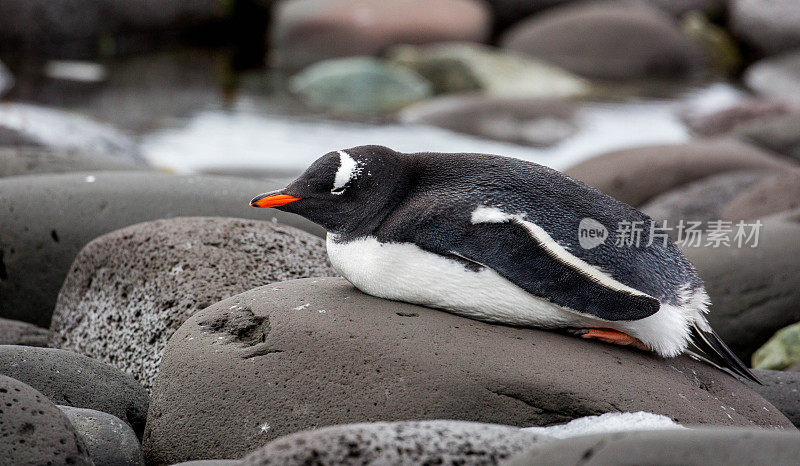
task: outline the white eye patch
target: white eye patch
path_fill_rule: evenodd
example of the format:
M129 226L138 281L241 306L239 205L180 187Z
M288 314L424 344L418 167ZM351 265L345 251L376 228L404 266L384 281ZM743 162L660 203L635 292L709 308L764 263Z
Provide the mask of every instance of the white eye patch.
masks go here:
M340 157L340 164L335 176L331 193L337 195L342 194L346 185L360 174L362 170L362 168L359 163L344 151L339 150L338 153Z

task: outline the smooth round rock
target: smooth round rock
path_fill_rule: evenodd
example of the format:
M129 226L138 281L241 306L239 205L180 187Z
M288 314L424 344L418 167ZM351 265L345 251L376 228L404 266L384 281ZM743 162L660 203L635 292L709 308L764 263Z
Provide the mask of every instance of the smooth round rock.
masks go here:
M220 300L267 283L297 278L338 275L329 264L323 239L300 230L268 222L229 218L191 217L146 222L118 230L93 240L78 254L59 294L52 320L53 346L78 352L112 365L133 376L149 390L157 374L162 352L172 334L188 317Z
M72 352L57 349L4 345L0 349L0 373L27 383L43 393L56 403L97 410L112 414L128 422L138 435L142 434L149 402L147 393L133 378L104 363Z
M790 325L778 331L762 346L753 354L752 361L752 367L759 369L786 370L800 363L800 322Z
M800 428L800 373L796 372L786 372L770 370L758 370L754 372L763 385L748 382L752 389L757 392L783 413L796 427Z
M546 147L557 143L574 133L577 128L573 120L575 105L566 100L526 98L500 98L481 95L472 96L455 96L438 98L408 107L399 113L398 118L405 123L430 125L480 137L540 147Z
M541 439L548 437L528 432L512 426L457 421L435 420L431 421L411 421L388 423L370 423L343 425L301 432L282 437L269 443L262 448L246 456L240 464L249 466L276 464L288 465L319 464L458 464L466 465L497 464Z
M674 78L685 78L701 73L707 65L707 59L698 44L683 35L670 16L655 9L640 5L610 2L572 4L556 7L520 23L507 32L502 41L503 48L541 59L583 76L596 79L617 80L641 79L657 77Z
M37 465L54 464L93 465L83 440L73 427L67 418L56 405L41 393L30 386L13 378L0 375L0 453L3 464L18 465Z
M721 218L730 220L753 219L800 208L800 171L792 170L773 177L767 178L753 185L733 198L721 212Z
M683 144L645 146L609 152L587 160L565 170L566 174L635 207L642 205L657 195L693 181L709 176L732 171L770 169L775 170L790 169L793 165L759 149L741 142L726 140L696 140Z
M5 145L42 146L53 150L70 151L91 155L96 154L102 157L111 157L120 158L132 162L144 162L135 141L120 131L81 115L56 109L27 104L13 103L0 103L0 146Z
M144 462L139 442L131 427L123 421L115 416L95 410L65 406L59 407L84 441L91 459L97 465L144 466Z
M709 316L710 324L732 350L744 361L750 361L752 354L780 329L800 320L800 264L796 259L800 254L800 211L762 218L756 247L752 247L753 241L739 245L733 241L736 227L732 225L732 232L728 237L731 241L729 246L710 244L704 241L701 247L682 247L683 252L695 266L704 282L712 303ZM745 222L750 226L756 222ZM744 231L751 232L749 227Z
M62 150L51 150L46 148L33 146L31 147L20 147L0 148L0 178L23 175L50 173L81 172L85 171L142 170L143 165L117 158L108 157L96 154L88 155Z
M800 51L795 51L763 59L755 63L746 69L742 78L746 86L760 94L771 96L790 97L796 98L800 92Z
M28 323L9 319L0 318L0 345L21 345L28 346L45 347L49 346L50 333L49 329L42 328Z
M513 458L506 464L510 466L536 465L585 465L590 466L628 464L668 464L722 466L734 464L753 464L787 465L795 464L800 454L800 434L796 431L780 431L757 429L729 429L705 427L680 430L660 431L636 431L588 436L539 444Z
M780 172L772 170L762 171L738 171L709 176L686 184L656 196L640 207L639 210L658 221L667 221L667 226L674 228L682 221L687 222L702 222L705 226L708 222L719 220L723 210L730 201L740 193L762 180L773 177ZM672 237L676 230L670 230Z
M389 52L390 62L412 70L424 77L433 85L436 94L480 92L492 96L511 98L542 97L574 97L589 94L592 85L584 79L548 63L528 57L477 44L448 42L421 46L402 45L394 48Z
M796 161L800 162L800 112L796 112L767 119L756 121L738 131L739 137L746 141L758 146L792 158Z
M733 32L741 40L761 53L770 55L789 50L800 48L800 8L795 0L730 0L730 25Z
M363 55L378 55L391 46L399 44L420 44L445 41L485 42L490 32L490 16L488 8L481 1L469 0L404 0L388 2L381 0L290 0L277 3L271 28L271 44L273 48L270 58L272 65L280 68L299 69L315 62L330 58Z
M215 304L189 318L169 341L154 388L143 446L147 462L166 463L205 458L236 458L280 436L307 429L345 423L405 420L451 419L522 426L552 425L588 415L617 411L644 411L667 416L682 424L791 427L791 423L763 399L729 374L685 356L667 360L646 353L584 340L560 333L488 324L428 308L376 298L359 292L341 277L298 280L263 286ZM238 331L244 320L247 332Z
M314 64L292 78L290 86L293 92L297 94L310 106L338 113L389 113L432 95L432 86L426 79L407 69L387 64L380 60L370 57L351 57L327 60Z
M735 134L747 128L752 124L762 120L768 120L794 112L800 112L800 101L767 97L754 97L728 107L709 113L703 113L695 115L689 115L685 117L685 122L694 135L704 137L711 137Z
M0 179L0 235L0 316L30 322L48 328L60 288L75 257L81 248L94 238L126 226L145 221L178 216L230 216L278 221L320 235L325 232L322 228L298 216L278 211L250 208L249 201L254 195L283 187L263 181L209 176L180 176L149 172L86 172L78 174L44 175Z

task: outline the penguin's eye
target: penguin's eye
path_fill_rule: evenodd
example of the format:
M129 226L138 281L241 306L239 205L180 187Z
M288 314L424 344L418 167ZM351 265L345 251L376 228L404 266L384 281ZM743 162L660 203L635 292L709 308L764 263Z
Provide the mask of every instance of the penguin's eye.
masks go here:
M333 188L330 192L335 195L341 195L345 190L347 186L346 184L345 186L337 187Z

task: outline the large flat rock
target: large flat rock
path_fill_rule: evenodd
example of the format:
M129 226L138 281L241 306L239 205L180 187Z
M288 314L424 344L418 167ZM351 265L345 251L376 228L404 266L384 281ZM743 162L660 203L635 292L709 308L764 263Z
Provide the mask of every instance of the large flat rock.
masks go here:
M118 230L93 240L78 254L59 295L52 321L53 346L78 352L112 365L133 376L149 389L156 375L163 350L172 334L192 314L220 300L268 283L300 278L337 275L328 262L324 240L298 229L269 222L240 219L204 217L180 217L138 224Z
M77 174L45 175L7 178L0 181L0 265L0 316L30 322L48 328L59 290L75 257L82 247L94 238L126 226L145 221L178 216L220 216L272 220L320 235L324 232L320 227L300 217L275 210L269 212L249 207L249 201L255 194L283 187L263 181L209 176L181 176L149 172L87 172Z
M140 162L139 164L116 157L110 157L97 154L88 155L67 150L53 150L42 147L29 146L15 147L0 148L0 178L15 176L48 173L82 172L87 171L103 171L142 170L146 168Z
M433 309L371 297L358 291L341 277L298 280L263 286L215 304L189 318L169 341L154 388L143 446L148 463L160 464L206 458L237 458L279 436L306 429L345 423L418 419L451 419L521 426L542 426L613 411L644 411L667 416L682 424L792 428L791 422L769 403L732 376L684 356L666 360L647 353L588 341L558 333L488 324Z

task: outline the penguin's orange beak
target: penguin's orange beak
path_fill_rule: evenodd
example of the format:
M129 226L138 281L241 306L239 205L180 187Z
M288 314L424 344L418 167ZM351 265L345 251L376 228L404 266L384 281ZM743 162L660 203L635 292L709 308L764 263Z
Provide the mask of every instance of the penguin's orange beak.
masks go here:
M257 196L250 201L250 206L262 208L277 207L282 206L299 200L302 198L284 194L266 193Z

